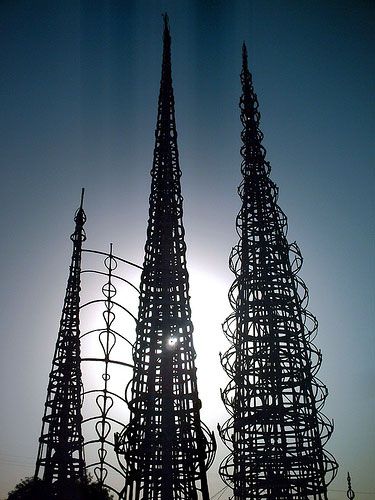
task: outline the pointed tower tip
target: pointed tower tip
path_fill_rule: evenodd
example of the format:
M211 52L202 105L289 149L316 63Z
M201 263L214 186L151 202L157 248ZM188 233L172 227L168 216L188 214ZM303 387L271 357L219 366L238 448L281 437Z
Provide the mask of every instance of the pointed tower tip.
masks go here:
M84 197L85 188L82 188L81 191L80 209L84 208L83 207L83 203Z
M170 56L171 42L171 38L169 26L169 18L167 13L162 14L164 22L163 43L163 65L170 66Z
M170 37L170 32L169 17L167 13L165 13L161 16L163 16L164 26L164 39L165 43L167 40L170 44L171 35Z
M242 49L242 58L243 66L244 68L248 68L248 55L247 48L245 42L243 42Z
M162 15L164 22L164 29L168 31L169 31L169 17L167 13L166 13L162 14Z

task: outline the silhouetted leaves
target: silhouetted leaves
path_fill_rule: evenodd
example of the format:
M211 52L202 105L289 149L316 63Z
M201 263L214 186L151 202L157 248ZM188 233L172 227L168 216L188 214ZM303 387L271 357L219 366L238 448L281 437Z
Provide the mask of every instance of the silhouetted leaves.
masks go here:
M30 478L26 478L19 483L8 495L7 500L95 500L113 500L113 497L108 490L102 487L99 483L95 482L94 483L90 477L84 482L71 481L60 483L56 482L51 485L39 479Z

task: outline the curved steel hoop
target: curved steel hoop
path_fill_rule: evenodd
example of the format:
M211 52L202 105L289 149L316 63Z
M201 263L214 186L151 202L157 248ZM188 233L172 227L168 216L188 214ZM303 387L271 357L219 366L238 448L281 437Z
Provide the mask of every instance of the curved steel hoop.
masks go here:
M71 480L82 480L85 476L85 459L83 449L82 424L81 408L83 395L80 362L80 315L81 267L82 245L86 238L84 227L86 217L83 207L83 201L84 189L82 191L80 208L75 213L75 229L71 237L73 248L68 280L57 340L50 373L43 419L35 472L35 478L42 477L46 483L63 482Z
M270 178L270 166L265 157L266 152L261 143L263 135L259 127L259 106L247 65L247 54L244 48L241 78L243 91L240 103L243 128L241 154L243 158L241 169L243 177L239 190L242 206L236 221L239 242L231 251L229 267L236 277L227 295L233 311L223 325L223 331L230 344L229 349L220 356L221 363L230 380L221 393L230 417L219 429L219 434L231 453L221 462L220 474L224 482L232 488L235 500L244 500L249 498L298 500L302 498L326 499L328 485L335 476L337 468L336 460L324 448L333 430L333 424L321 413L327 394L327 388L316 376L321 364L321 353L313 343L317 330L317 320L307 309L309 295L307 287L298 274L304 260L296 243L287 244L287 218L277 204L278 190Z
M180 181L181 171L179 165L171 70L170 37L167 19L165 16L163 61L157 120L149 211L149 219L144 264L141 280L141 289L136 341L133 350L134 372L126 396L130 412L130 423L117 437L117 448L120 462L126 475L125 487L120 497L129 500L188 500L209 499L206 469L212 464L215 447L213 436L202 423L200 417L201 402L199 398L193 341L193 329L189 299L189 282L186 261L186 249L182 216L183 208Z
M140 267L114 255L111 246L108 253L91 250L84 250L88 259L87 267L81 271L82 277L86 282L83 289L86 293L84 302L81 306L82 326L81 334L82 350L82 368L85 379L85 386L83 410L83 430L85 441L86 469L93 474L96 480L118 495L122 487L124 473L118 466L116 454L114 450L114 433L123 431L127 408L125 397L125 388L131 376L129 368L133 367L131 357L136 324L136 318L131 309L135 310L139 291L136 285L132 283L135 279L139 282ZM99 290L102 298L96 298ZM95 259L100 262L91 263Z

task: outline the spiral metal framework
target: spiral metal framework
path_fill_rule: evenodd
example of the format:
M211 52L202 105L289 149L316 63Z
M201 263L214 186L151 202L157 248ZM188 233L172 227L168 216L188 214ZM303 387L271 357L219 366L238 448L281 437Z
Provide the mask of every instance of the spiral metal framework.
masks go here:
M86 278L86 288L93 284L89 278L95 278L95 286L98 280L102 282L101 291L103 297L87 300L81 307L83 324L86 317L95 318L95 328L85 329L81 336L83 374L86 374L82 426L85 439L84 445L87 471L92 474L99 484L108 488L118 495L124 480L124 471L118 466L113 439L115 431L120 432L124 427L124 414L128 411L124 395L128 376L133 365L126 361L132 352L131 333L137 320L128 307L123 305L125 301L121 294L125 292L128 300L130 293L138 297L139 291L127 277L134 269L141 270L139 266L114 255L111 243L109 253L85 249L83 251L89 257L98 257L103 261L100 267L96 265L82 270L82 279ZM116 383L119 377L123 384L121 388ZM90 375L94 380L89 384ZM97 376L93 377L93 371Z
M55 351L50 374L44 415L42 421L42 427L36 464L35 478L42 476L43 480L49 483L59 482L63 483L69 480L82 480L85 476L85 464L81 426L82 382L81 384L79 324L80 280L82 245L86 238L83 228L86 218L83 208L83 198L84 190L82 190L81 204L75 215L75 230L71 237L73 244L73 250L68 281Z
M186 264L180 181L181 172L179 167L171 71L170 36L167 16L164 16L163 60L153 165L148 228L143 271L141 278L139 311L136 341L133 354L134 366L133 378L129 388L128 401L130 412L130 421L124 432L117 438L119 458L126 472L126 479L122 497L128 500L192 500L209 498L206 471L212 462L215 449L213 436L200 420L201 403L198 397L195 357L192 337L193 329L189 299L189 285Z
M297 274L302 264L302 256L296 243L289 245L287 241L287 218L277 204L278 188L269 178L270 166L265 157L266 152L261 144L263 135L259 128L260 115L247 60L247 50L243 45L242 92L240 103L242 125L241 170L243 178L238 191L243 204L236 221L239 243L233 248L230 258L230 267L236 278L229 291L229 299L233 311L223 325L223 330L231 345L227 352L221 356L221 364L231 380L221 394L223 401L231 416L219 431L230 452L220 465L220 474L225 483L233 489L232 499L326 499L328 485L336 474L337 462L323 447L332 433L333 425L321 412L327 395L327 387L315 376L321 364L321 352L312 344L318 330L316 318L307 310L308 290Z

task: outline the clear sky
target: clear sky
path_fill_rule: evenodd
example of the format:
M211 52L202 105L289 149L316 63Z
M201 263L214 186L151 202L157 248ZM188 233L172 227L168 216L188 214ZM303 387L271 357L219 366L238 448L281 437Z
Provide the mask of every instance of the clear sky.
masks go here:
M142 264L148 214L148 200L161 61L162 12L169 12L172 37L173 74L184 202L184 213L199 382L203 418L211 429L227 418L218 393L225 382L217 355L227 347L220 326L229 311L226 295L233 278L228 269L228 253L237 240L234 221L241 204L236 189L240 181L240 126L239 115L241 44L246 41L262 115L261 124L273 178L280 188L279 204L289 218L289 241L297 240L305 260L300 274L310 289L310 308L321 324L316 342L323 352L323 365L319 375L330 391L324 413L335 420L336 429L327 447L340 463L340 470L331 490L346 490L346 472L350 469L354 488L362 499L375 499L374 426L374 185L373 156L374 10L374 2L362 0L157 1L149 0L2 0L0 6L1 184L1 317L0 498L20 479L33 473L47 383L65 288L71 249L72 216L79 202L81 186L86 187L87 247L106 250L111 240L119 256ZM223 449L210 471L211 493L223 488L216 474ZM331 500L345 498L345 493L332 491Z

